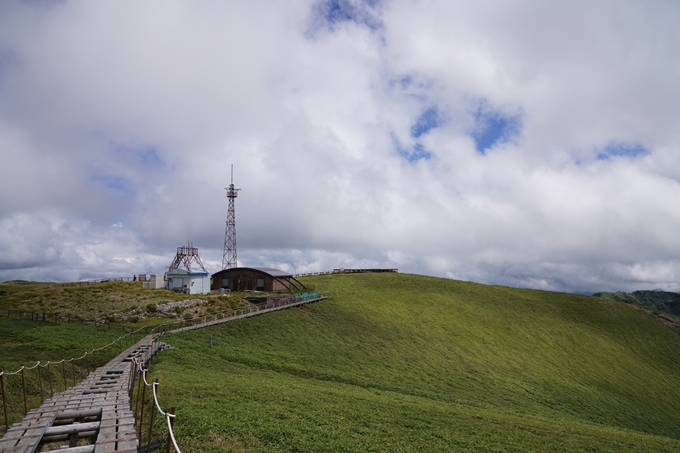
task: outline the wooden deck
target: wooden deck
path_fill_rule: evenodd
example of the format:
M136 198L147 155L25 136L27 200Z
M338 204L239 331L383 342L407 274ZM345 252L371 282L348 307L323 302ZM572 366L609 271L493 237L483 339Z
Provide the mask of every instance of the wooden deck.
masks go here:
M152 342L152 336L147 336L138 343L125 351L104 366L97 369L91 373L79 384L44 401L41 407L30 410L24 419L11 427L0 441L0 453L31 453L37 451L53 451L73 453L137 452L138 445L129 393L131 374L131 358L153 347L157 348L163 346ZM63 444L55 450L43 450L45 444Z
M37 451L48 451L66 453L137 452L139 444L135 430L129 390L131 386L131 361L133 357L144 354L151 356L164 347L164 343L154 342L154 335L149 335L102 367L98 368L77 385L46 400L39 408L30 410L24 419L19 423L12 425L0 442L0 453L32 453ZM317 298L289 303L269 305L228 317L208 316L202 322L168 331L167 333L187 331L319 301L328 298L323 296ZM45 450L44 445L56 443L62 443L56 449ZM85 442L89 445L76 445Z

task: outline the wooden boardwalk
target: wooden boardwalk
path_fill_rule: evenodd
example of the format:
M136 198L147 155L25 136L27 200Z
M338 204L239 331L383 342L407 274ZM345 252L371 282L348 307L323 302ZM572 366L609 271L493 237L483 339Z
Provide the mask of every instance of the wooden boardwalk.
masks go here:
M79 384L44 401L41 407L30 410L25 418L19 423L12 425L0 442L0 453L31 453L37 451L53 451L71 453L137 452L138 442L134 426L134 418L131 408L129 391L131 383L131 359L135 356L144 353L156 353L148 348L162 348L163 344L153 343L153 337L149 335L102 367L92 372ZM56 448L48 450L44 448Z
M130 392L132 375L131 360L136 356L151 357L166 345L153 340L157 334L151 334L87 376L82 382L44 401L41 407L30 410L22 422L12 425L0 442L0 453L32 453L38 451L47 452L78 453L138 452L139 444L134 426L135 420L131 409ZM326 296L289 303L274 303L227 317L209 316L199 323L167 331L171 333L196 329L323 300Z

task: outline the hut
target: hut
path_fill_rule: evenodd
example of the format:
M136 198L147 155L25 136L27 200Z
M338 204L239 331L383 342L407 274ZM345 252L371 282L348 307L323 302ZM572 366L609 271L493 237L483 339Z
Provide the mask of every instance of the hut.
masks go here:
M277 291L291 291L296 292L308 289L289 273L284 271L272 268L264 268L235 267L224 269L212 275L212 290L218 290L222 288L234 291L264 291L268 292Z
M210 279L207 271L200 269L193 269L187 270L179 268L168 271L165 275L167 282L167 289L181 291L190 294L204 294L210 292Z

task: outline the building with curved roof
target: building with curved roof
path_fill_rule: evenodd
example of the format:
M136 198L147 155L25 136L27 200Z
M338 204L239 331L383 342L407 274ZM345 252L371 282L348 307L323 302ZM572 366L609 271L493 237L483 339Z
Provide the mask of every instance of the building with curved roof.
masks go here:
M257 291L291 291L295 292L307 290L306 287L289 273L278 269L262 267L261 268L239 267L230 268L224 269L212 275L212 284L211 289L218 290L222 288L234 291L244 291L248 290Z

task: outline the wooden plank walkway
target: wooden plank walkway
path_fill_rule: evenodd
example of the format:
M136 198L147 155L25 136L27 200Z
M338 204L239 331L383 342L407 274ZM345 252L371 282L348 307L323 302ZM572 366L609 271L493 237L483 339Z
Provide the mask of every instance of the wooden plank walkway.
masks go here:
M154 341L156 334L151 334L126 350L105 365L92 372L80 383L44 401L39 408L30 410L22 422L12 425L0 442L0 453L34 453L48 443L69 441L69 445L51 451L63 453L86 453L137 452L139 444L134 426L134 416L132 412L129 391L131 384L131 361L134 356L145 354L152 356L167 345ZM289 303L274 304L236 315L221 318L215 317L200 323L168 331L170 333L192 330L324 300L327 296ZM92 439L91 445L75 446L79 439Z
M47 443L69 441L68 447L50 451L76 453L137 452L138 442L134 426L134 418L131 408L129 392L131 375L131 359L136 355L144 353L149 348L163 348L163 343L153 343L153 336L149 335L119 355L104 366L95 370L78 384L45 400L39 408L30 410L22 422L12 425L0 442L0 453L33 453ZM75 446L79 439L90 439L91 445ZM147 351L152 354L157 351Z

